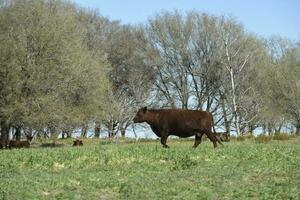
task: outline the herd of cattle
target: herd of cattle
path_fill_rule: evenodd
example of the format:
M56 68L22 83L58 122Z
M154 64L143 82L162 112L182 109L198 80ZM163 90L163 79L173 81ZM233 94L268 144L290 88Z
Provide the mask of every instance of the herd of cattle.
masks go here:
M141 123L145 122L149 124L152 130L160 139L162 146L166 148L170 147L166 144L168 136L173 135L180 137L188 137L195 136L195 142L193 146L195 148L201 143L203 135L206 135L213 144L214 147L217 147L217 143L222 144L224 142L230 141L230 135L226 133L216 133L212 114L210 112L195 110L171 109L161 109L157 110L153 109L147 109L147 107L142 107L144 108L139 109L136 115L133 119L134 123ZM7 148L29 148L32 137L27 136L27 140L23 141L18 141L14 140L6 141L4 144L0 143L0 149ZM73 146L82 146L83 144L82 140L77 139L73 141Z
M0 143L0 149L7 148L5 149L20 148L28 148L30 147L30 143L32 139L32 137L27 137L27 140L20 141L14 140L10 140L4 143L5 144ZM71 146L82 146L83 144L82 140L77 139L73 141L73 145Z

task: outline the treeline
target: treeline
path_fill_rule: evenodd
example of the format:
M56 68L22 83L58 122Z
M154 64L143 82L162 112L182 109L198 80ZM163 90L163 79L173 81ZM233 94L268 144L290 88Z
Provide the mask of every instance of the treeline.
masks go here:
M110 138L120 132L123 136L132 123L132 119L137 109L145 105L156 108L169 108L198 109L210 111L214 115L216 126L227 132L235 131L239 135L252 132L259 127L266 133L272 134L288 128L300 135L300 43L277 36L269 38L262 38L246 31L241 23L232 17L216 16L204 13L190 12L184 15L178 12L165 12L155 15L142 25L135 26L122 24L102 17L98 12L81 8L69 2L63 1L6 0L2 2L0 9L0 113L1 141L7 140L11 129L15 138L20 140L21 134L57 138L60 133L64 137L71 137L74 130L81 130L81 135L86 137L88 130L93 130L95 137L100 137L100 129L106 129Z

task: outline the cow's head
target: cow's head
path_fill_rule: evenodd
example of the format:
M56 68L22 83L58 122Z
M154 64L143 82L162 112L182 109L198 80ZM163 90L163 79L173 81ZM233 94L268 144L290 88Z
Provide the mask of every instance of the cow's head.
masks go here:
M146 119L147 107L142 107L144 108L140 108L137 112L136 115L133 120L135 124L136 123L140 123L145 122Z

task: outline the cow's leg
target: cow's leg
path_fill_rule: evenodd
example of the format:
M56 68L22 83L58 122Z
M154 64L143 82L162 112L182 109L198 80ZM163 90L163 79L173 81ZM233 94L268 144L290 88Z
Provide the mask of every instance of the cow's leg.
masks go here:
M217 146L217 140L213 133L211 131L207 130L206 129L205 133L210 140L212 143L213 141L214 148L218 147Z
M161 139L161 144L162 144L164 148L168 148L170 147L166 144L168 136L162 136Z
M193 148L195 148L201 143L202 139L203 133L196 133L195 138L195 142L193 146Z

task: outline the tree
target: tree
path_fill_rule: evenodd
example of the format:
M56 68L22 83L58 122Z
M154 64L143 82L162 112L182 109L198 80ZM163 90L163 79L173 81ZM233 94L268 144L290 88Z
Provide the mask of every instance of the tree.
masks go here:
M294 73L294 70L287 66L293 61L287 59L288 55L292 49L298 49L295 43L285 38L278 36L273 36L265 41L266 47L268 54L266 57L267 59L265 65L260 69L260 73L258 74L256 83L257 83L256 87L262 102L260 117L260 122L263 126L264 132L268 131L269 134L280 131L284 124L289 123L291 118L286 109L283 109L283 105L287 105L287 102L283 103L282 99L285 93L286 92L282 93L283 86L289 78L289 70L291 70L290 72ZM283 75L288 77L287 79L283 78ZM292 84L291 87L295 87Z
M104 62L100 59L95 59L93 52L89 50L84 39L86 31L78 19L78 13L76 8L71 4L58 1L14 1L6 7L2 8L0 20L1 31L0 74L1 78L0 85L0 114L1 120L9 125L17 126L30 127L40 131L47 127L55 138L61 129L65 129L71 127L78 127L84 121L89 121L95 117L95 110L102 111L105 106L105 92L109 87Z
M243 123L248 123L252 121L256 116L255 112L251 113L245 109L246 105L252 104L256 104L253 99L249 101L244 97L248 96L253 95L254 89L249 83L252 83L253 79L256 75L255 67L258 65L257 60L262 57L259 55L263 53L263 49L262 42L257 39L256 37L246 33L242 25L235 20L231 18L221 18L220 23L220 28L219 30L222 43L222 55L223 59L222 64L226 69L229 76L229 80L228 82L230 86L229 89L230 93L229 95L232 102L232 111L234 119L235 128L238 136L241 134L241 127ZM256 107L251 107L252 110ZM247 116L249 113L251 117ZM247 104L243 105L243 102ZM244 122L243 120L248 120Z
M257 104L257 102L250 99L254 91L250 83L254 78L257 72L256 67L261 64L258 62L264 53L264 47L262 42L254 36L246 33L242 25L232 18L218 17L212 15L190 12L185 16L175 12L165 12L150 19L149 24L146 28L147 38L149 45L147 50L150 66L154 66L153 69L156 75L155 88L157 92L157 98L160 103L165 102L159 106L179 107L185 109L199 109L212 112L216 115L224 115L216 121L220 122L223 120L226 131L230 132L230 125L233 117L236 131L239 136L243 124L247 124L257 118L257 114L249 109L245 109L243 105L250 105L250 102Z
M146 68L145 57L142 50L146 44L145 45L144 32L140 27L124 26L114 23L112 23L108 28L112 31L107 35L106 48L107 60L110 67L109 78L112 84L112 89L109 93L109 101L111 105L106 117L104 124L107 128L110 136L114 136L120 130L124 137L126 129L131 125L137 107L148 98L149 93L152 82L152 73L149 68Z
M154 66L153 69L156 75L155 88L157 92L156 96L161 106L174 107L179 107L185 109L192 108L197 109L214 110L214 94L217 90L218 85L217 76L219 75L218 70L218 45L216 35L216 17L204 14L200 14L193 12L189 12L185 17L176 11L174 12L165 12L149 20L149 24L146 28L147 38L149 45L147 50L148 56L148 62L150 66Z
M300 136L300 78L299 80L300 74L300 47L294 48L288 49L279 62L278 69L275 73L272 80L275 87L271 87L272 93L272 97L276 99L274 99L276 107L280 108L280 110L284 112L286 117L291 120L291 122L296 128L296 134Z

